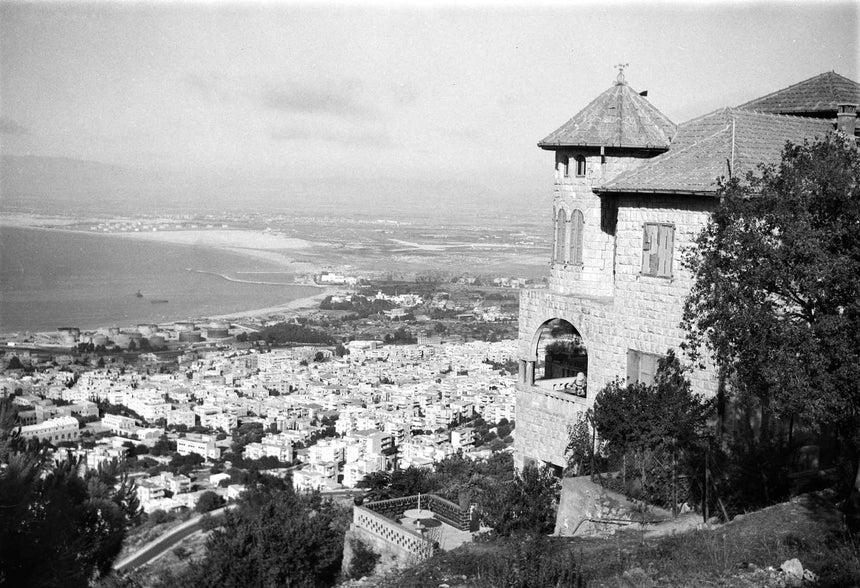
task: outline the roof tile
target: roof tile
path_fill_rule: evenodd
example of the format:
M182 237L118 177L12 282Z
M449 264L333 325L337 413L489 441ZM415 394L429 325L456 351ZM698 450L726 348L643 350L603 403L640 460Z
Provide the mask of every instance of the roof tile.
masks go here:
M808 114L817 113L834 116L839 104L860 104L860 84L834 72L826 72L738 106L741 109L780 114L801 113Z
M779 161L786 141L798 142L825 134L833 128L833 123L827 120L760 113L733 108L725 108L690 121L679 126L670 151L648 160L641 166L623 174L596 189L597 192L629 192L690 193L711 194L717 191L717 178L730 175L741 175L754 170L761 163L775 163Z
M594 146L636 148L667 149L677 126L644 98L622 81L605 91L561 127L540 141L538 145L545 149L555 149L559 147Z

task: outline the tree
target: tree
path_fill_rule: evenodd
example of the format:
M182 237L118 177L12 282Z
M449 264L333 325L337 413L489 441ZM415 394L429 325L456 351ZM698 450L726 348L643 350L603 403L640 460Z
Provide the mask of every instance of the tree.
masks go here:
M684 261L696 278L684 312L689 350L693 356L711 355L738 402L754 402L760 412L759 440L770 439L772 418L834 432L848 449L853 466L855 490L860 490L860 360L860 158L856 144L837 133L813 143L785 146L780 165L760 167L760 175L729 179L719 188L720 203L697 242L697 250Z
M201 494L194 509L201 513L206 513L218 508L224 504L224 499L213 491L206 491Z
M274 587L304 587L333 586L339 575L346 529L348 525L348 511L317 494L297 494L290 485L279 482L251 489L243 495L238 508L225 514L222 528L213 531L207 542L204 559L192 563L188 570L179 576L164 576L161 586L193 587L216 586L227 588L251 586Z
M624 491L633 497L642 498L662 506L676 506L675 481L678 460L681 455L696 448L705 436L707 422L712 410L712 403L693 393L684 369L673 351L669 350L666 357L659 360L654 384L649 385L639 382L625 383L619 380L611 382L596 395L591 420L599 436L606 444L606 451L611 457L620 458ZM587 438L581 430L574 430L569 448L574 459L581 458L582 442ZM634 477L628 477L627 463L634 466ZM669 477L672 481L671 487L666 483Z
M133 484L122 476L114 463L82 475L79 461L69 458L52 463L46 447L37 441L24 442L14 424L15 415L9 401L0 403L0 526L0 583L11 586L57 586L86 587L93 578L108 574L120 550L127 529L140 520L140 510Z
M560 488L559 481L548 467L538 468L529 464L508 483L497 484L484 494L482 508L482 517L485 523L501 536L507 536L517 532L524 532L546 534L551 533L554 528Z

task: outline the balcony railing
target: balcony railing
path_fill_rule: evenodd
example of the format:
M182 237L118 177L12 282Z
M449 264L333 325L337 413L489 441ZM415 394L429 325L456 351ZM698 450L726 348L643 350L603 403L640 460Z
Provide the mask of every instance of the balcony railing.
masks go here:
M576 386L576 377L568 377L566 378L540 379L534 380L534 386L542 390L557 392L585 398L586 394L585 390Z

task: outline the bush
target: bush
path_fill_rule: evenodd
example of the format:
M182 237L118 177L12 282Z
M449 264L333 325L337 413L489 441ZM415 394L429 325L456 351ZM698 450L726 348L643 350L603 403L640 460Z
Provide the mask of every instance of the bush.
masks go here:
M161 524L173 521L177 517L172 513L168 513L161 509L157 509L150 513L149 514L147 519L149 524L154 526L155 525Z
M372 574L381 556L370 548L366 543L357 538L353 538L349 540L352 551L352 557L347 575L353 579L359 579Z
M700 454L701 447L707 444L707 421L713 411L713 403L694 393L683 367L670 349L666 357L659 360L654 384L648 385L640 382L624 383L620 379L610 383L596 396L592 414L592 422L601 439L606 442L606 449L613 464L621 468L623 487L619 489L630 497L673 509L678 486L671 482L679 477L678 463L687 463L692 467L686 472L692 480L704 482L704 468L690 460L690 456ZM579 459L585 437L582 430L571 431L576 437L569 448ZM680 502L690 500L689 496L677 495Z
M559 481L548 467L539 468L529 465L524 468L521 474L517 474L509 483L501 484L487 490L482 503L482 517L485 524L490 527L499 535L508 536L516 532L526 532L548 534L554 530L560 487Z
M476 565L477 575L486 581L480 585L501 586L512 588L525 588L553 586L580 588L586 585L580 566L571 550L565 550L561 554L555 549L550 539L540 534L526 534L515 537L503 544L502 548L494 552L491 557L479 559Z
M196 512L207 513L220 507L225 503L224 499L213 491L206 491L201 494L195 507Z

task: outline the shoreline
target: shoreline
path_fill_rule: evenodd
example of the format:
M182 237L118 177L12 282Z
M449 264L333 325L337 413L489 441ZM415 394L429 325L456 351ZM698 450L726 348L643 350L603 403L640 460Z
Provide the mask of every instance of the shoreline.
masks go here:
M334 295L344 290L340 287L325 287L316 285L324 290L308 297L296 299L282 305L275 306L206 317L200 320L225 320L245 318L255 318L266 317L283 313L296 313L298 317L305 313L317 310L320 302L329 295Z
M277 317L286 318L288 314L297 316L303 316L319 309L319 303L328 296L344 292L343 288L339 286L315 286L324 290L312 295L292 300L283 304L269 307L252 309L216 315L199 316L192 319L179 319L172 321L153 323L161 327L169 327L182 322L192 322L196 324L202 324L216 322L234 322L241 319L259 319ZM21 330L17 331L0 333L0 339L13 339L13 335L27 333L32 336L50 336L59 334L59 330L48 330L36 331ZM115 323L92 328L80 328L81 333L95 333L112 328L118 328L124 331L137 329L137 324L120 325Z
M263 259L292 275L318 273L319 269L316 264L290 259L285 256L307 250L323 244L245 229L183 229L172 231L144 232L100 232L67 228L62 226L43 226L49 223L64 224L78 223L82 220L56 217L41 217L26 215L0 216L0 230L4 227L99 237L110 237L135 241L144 241L168 245L202 247L216 251L228 252L248 258ZM295 280L291 282L268 282L237 279L220 273L186 268L187 271L209 274L232 282L279 286L294 286L314 288L317 292L277 305L260 308L255 308L212 315L196 315L191 321L203 324L208 322L292 315L298 316L318 310L319 303L327 296L343 291L343 287L326 286L303 280ZM57 334L58 330L30 330L25 328L0 332L0 337L12 340L17 335L27 333L34 336ZM118 326L123 329L136 329L137 322L123 325L118 321L87 328L81 328L81 332L92 333ZM168 326L190 319L176 319L152 324Z

